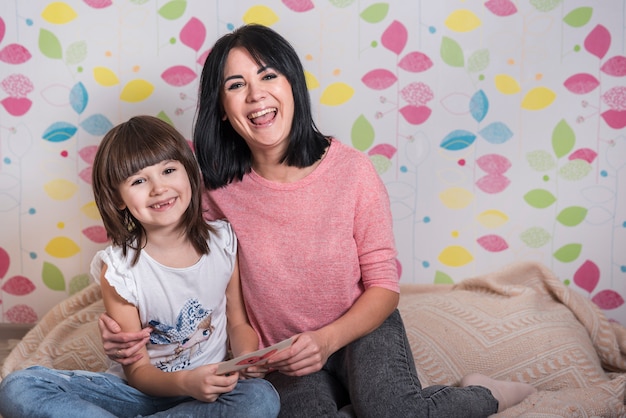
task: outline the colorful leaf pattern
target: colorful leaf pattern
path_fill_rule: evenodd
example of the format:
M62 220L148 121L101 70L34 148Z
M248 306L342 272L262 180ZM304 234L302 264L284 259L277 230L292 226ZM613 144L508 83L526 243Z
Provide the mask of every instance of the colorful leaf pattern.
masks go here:
M477 271L519 258L540 258L609 314L625 323L626 265L621 247L626 240L622 181L626 167L626 145L622 135L626 124L626 58L621 31L624 16L613 12L624 5L612 0L606 7L587 1L575 6L561 0L534 0L524 3L505 0L439 5L422 2L374 2L365 5L354 0L274 0L213 3L216 10L185 0L115 2L110 0L41 1L36 8L30 2L7 2L0 6L0 120L0 207L5 231L18 231L47 219L36 245L26 233L11 241L0 241L0 321L35 322L46 307L26 306L24 296L51 293L61 299L89 284L86 261L108 241L90 191L93 158L100 138L116 123L136 113L152 113L189 133L196 103L199 75L215 38L242 23L261 23L285 32L303 58L307 84L322 131L338 135L368 156L388 188L399 244L398 269L404 281L455 282ZM39 178L37 199L26 198L32 178ZM604 237L600 245L588 236ZM42 78L38 66L47 70Z

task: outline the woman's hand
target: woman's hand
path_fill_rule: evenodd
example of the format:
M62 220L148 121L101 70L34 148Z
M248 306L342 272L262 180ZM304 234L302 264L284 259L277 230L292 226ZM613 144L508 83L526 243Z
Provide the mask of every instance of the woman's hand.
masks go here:
M271 370L277 370L286 375L293 376L303 376L321 370L332 353L321 332L319 329L318 331L307 332L294 336L294 341L290 347L280 351L271 357L265 367Z
M126 333L122 332L118 323L105 313L100 316L98 323L104 351L107 356L112 360L124 365L131 365L143 356L137 352L145 346L149 340L151 329L150 327L144 328L140 332Z

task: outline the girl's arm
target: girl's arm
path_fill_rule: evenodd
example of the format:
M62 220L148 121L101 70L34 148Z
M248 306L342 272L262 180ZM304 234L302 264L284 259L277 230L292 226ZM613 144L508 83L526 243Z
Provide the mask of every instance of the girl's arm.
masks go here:
M237 257L231 278L226 290L227 304L226 302L227 324L227 328L231 349L235 357L251 352L256 351L259 347L258 336L250 324L246 312L241 288L238 263Z
M190 371L163 372L151 364L145 344L138 352L141 356L136 362L123 366L126 377L130 385L149 395L156 396L190 396L201 401L212 402L222 393L226 393L234 389L238 377L236 373L231 376L215 376L216 364L202 366ZM107 312L119 325L123 332L139 332L142 328L137 308L123 299L109 283L105 277L106 265L103 265L100 281L104 305Z

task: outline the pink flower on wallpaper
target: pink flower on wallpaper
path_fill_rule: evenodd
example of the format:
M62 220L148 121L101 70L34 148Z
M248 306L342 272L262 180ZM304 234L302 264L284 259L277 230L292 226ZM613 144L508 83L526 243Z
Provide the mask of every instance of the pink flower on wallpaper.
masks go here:
M597 152L589 148L582 148L575 151L569 155L568 159L570 160L574 160L578 159L583 160L590 164L594 161L597 156Z
M584 46L587 51L601 59L606 55L610 46L611 42L611 36L609 31L602 25L597 25L588 35L585 39Z
M619 77L626 76L626 57L618 55L619 56L614 56L607 60L601 67L601 71L607 74L612 76Z
M484 5L487 9L492 13L497 16L502 17L509 16L517 13L517 8L513 2L509 0L487 0Z
M575 94L585 94L590 92L594 90L598 87L600 83L597 78L590 74L584 73L580 73L571 76L565 80L564 85L569 91Z
M286 6L291 10L297 12L305 12L310 10L314 8L314 3L310 0L282 0L282 3Z
M95 9L100 9L108 7L112 5L112 0L83 0L84 3L91 7Z

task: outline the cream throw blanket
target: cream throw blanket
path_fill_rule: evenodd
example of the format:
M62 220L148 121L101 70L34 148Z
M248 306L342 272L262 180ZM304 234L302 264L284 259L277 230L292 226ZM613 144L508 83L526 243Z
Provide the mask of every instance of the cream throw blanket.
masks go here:
M437 384L456 385L463 375L472 372L481 372L500 379L530 382L540 391L517 405L497 415L503 417L625 417L626 361L626 328L607 320L601 311L583 295L566 287L545 266L535 263L519 263L493 273L467 279L454 286L432 285L403 285L399 307L404 319L422 386ZM5 361L0 375L35 364L64 369L105 370L108 360L102 351L97 324L98 317L103 310L99 288L94 284L57 305L26 335Z

